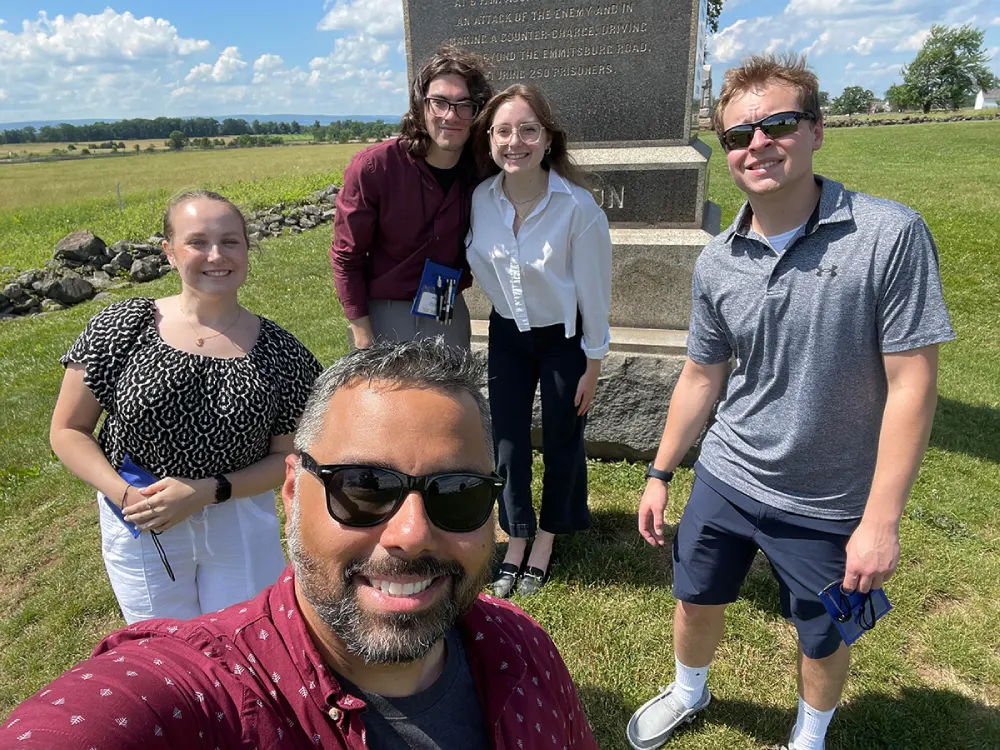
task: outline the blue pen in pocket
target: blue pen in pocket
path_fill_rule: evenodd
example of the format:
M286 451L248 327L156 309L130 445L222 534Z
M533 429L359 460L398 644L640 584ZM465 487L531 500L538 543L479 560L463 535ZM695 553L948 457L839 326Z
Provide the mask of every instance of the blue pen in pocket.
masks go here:
M845 643L850 646L866 632L874 627L876 622L891 610L891 605L883 589L874 589L867 593L855 591L848 593L842 590L840 582L833 582L819 593L819 597L829 615L833 620Z
M117 473L132 487L139 488L147 487L158 481L156 477L134 462L129 456L125 454L121 467ZM134 538L138 538L142 532L135 524L125 519L123 509L102 493L105 502ZM155 546L166 571L171 580L175 580L175 576L158 539L158 532L150 531Z

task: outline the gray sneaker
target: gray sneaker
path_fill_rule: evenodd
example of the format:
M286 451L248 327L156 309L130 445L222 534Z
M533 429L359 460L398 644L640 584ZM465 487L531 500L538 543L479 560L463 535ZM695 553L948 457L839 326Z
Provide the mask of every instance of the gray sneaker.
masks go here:
M666 742L677 728L692 721L696 714L708 706L711 700L711 694L706 686L700 699L693 708L688 709L683 706L674 691L675 683L671 683L664 691L641 706L632 716L626 730L627 739L634 750L652 750L659 747Z

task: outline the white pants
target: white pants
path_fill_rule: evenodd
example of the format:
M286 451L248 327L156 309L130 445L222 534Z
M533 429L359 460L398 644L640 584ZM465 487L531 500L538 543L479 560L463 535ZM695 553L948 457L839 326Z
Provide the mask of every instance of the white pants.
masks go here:
M246 498L233 498L223 503L210 505L160 535L159 541L175 575L175 581L171 581L161 561L150 533L144 532L136 539L108 507L102 495L98 493L104 560L111 584L127 623L158 617L189 619L251 598L276 581L286 564L281 543L274 491L270 491Z

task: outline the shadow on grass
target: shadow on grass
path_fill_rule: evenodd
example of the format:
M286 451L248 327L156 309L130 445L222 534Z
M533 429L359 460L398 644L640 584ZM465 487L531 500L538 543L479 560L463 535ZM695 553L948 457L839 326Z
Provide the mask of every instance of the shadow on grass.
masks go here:
M553 559L553 575L568 581L584 585L670 588L672 584L671 544L676 525L665 525L666 546L658 549L651 548L638 534L636 514L615 511L595 510L591 514L591 528L585 532L559 537L554 548Z
M583 705L589 722L594 733L597 745L602 750L612 750L616 748L629 749L629 745L625 738L625 729L632 713L638 707L626 705L619 694L593 685L578 686L578 694Z
M1000 410L983 405L977 406L942 397L938 401L933 429L930 440L932 446L949 451L962 453L1000 464Z
M858 696L837 710L827 738L827 750L863 748L867 750L938 750L942 748L964 748L984 750L1000 747L1000 716L995 710L955 692L927 687L908 687L902 689L900 696L872 693ZM788 738L795 720L794 707L782 708L720 698L715 700L703 716L705 721L732 727L753 738L764 747L780 747Z

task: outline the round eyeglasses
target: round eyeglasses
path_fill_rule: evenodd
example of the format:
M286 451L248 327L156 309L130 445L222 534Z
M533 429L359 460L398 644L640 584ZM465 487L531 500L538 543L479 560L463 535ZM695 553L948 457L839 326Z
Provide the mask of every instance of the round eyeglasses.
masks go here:
M500 146L508 145L516 132L521 142L530 145L538 143L545 128L539 123L528 122L519 124L516 129L508 125L493 126L489 131L495 143Z

